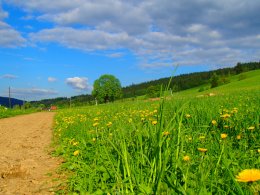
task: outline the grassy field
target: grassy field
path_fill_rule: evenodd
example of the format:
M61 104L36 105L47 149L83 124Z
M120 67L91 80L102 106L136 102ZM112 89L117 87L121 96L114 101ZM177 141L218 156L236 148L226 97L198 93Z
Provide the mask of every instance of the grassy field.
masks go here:
M1 106L0 107L0 119L3 118L12 117L18 115L27 114L31 113L36 112L36 109L11 109Z
M62 110L56 115L54 137L56 148L55 155L63 156L64 162L61 168L69 174L67 188L56 192L58 193L93 194L210 194L252 194L260 192L260 182L255 180L260 179L260 137L259 128L260 104L259 71L248 72L245 79L241 80L233 78L231 83L199 93L197 89L191 89L157 101L140 101L108 104L96 106ZM214 93L214 96L208 96L207 93Z

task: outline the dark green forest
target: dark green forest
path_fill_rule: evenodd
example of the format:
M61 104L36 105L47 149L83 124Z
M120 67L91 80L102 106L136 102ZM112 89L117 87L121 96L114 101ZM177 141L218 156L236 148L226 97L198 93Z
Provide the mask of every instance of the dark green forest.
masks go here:
M213 75L217 75L224 83L228 80L228 77L234 75L249 71L254 70L260 69L260 62L249 62L247 63L237 63L237 65L233 67L224 68L205 72L198 72L186 74L182 74L177 76L174 76L170 84L170 89L174 92L180 91L206 84L209 84ZM42 106L48 107L52 105L56 105L60 108L65 107L71 107L89 105L95 105L95 98L91 95L88 94L84 95L75 96L70 98L65 97L61 97L52 99L47 99L39 101L35 101L31 102L32 106L36 107L41 105ZM149 93L146 89L159 89L166 86L170 82L170 77L167 77L156 80L145 82L138 84L133 84L129 86L122 88L123 94L123 98L134 98L138 96L146 95Z

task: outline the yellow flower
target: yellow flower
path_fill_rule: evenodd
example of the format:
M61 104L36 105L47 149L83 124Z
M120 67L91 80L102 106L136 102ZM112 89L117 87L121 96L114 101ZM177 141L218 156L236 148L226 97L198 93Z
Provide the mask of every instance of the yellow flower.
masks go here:
M211 124L212 122L212 125L216 125L217 123L217 121L216 120L212 120Z
M192 141L192 137L189 137L188 140L191 141Z
M99 120L97 117L93 119L95 122Z
M188 161L190 161L190 157L187 155L183 157L183 160L187 162Z
M198 148L198 151L203 152L207 152L207 149L205 148Z
M96 138L93 138L92 141L95 142L96 142Z
M254 130L256 128L254 126L250 126L249 128L248 126L248 130Z
M164 130L163 135L166 136L170 135L170 132L169 131L165 131Z
M258 169L246 169L242 171L236 176L236 180L240 182L252 182L260 180L260 170Z
M99 123L97 122L93 124L93 128L94 127L98 126Z
M260 153L260 149L257 149L257 152Z
M237 135L237 137L236 137L239 141L241 139L241 135Z
M225 127L226 129L230 127L228 125L224 125L224 129Z
M112 124L112 122L108 122L107 125L107 127L110 127Z
M205 139L205 136L200 136L199 139Z
M77 151L74 151L73 155L75 156L79 155L80 151L79 153L79 150L75 150Z
M221 118L225 119L230 117L231 115L226 113L226 114L221 115Z
M157 121L152 121L152 124L155 125L157 124Z
M226 139L228 135L226 133L222 133L221 136L222 139Z
M185 116L186 118L190 118L192 116L190 114L186 114Z

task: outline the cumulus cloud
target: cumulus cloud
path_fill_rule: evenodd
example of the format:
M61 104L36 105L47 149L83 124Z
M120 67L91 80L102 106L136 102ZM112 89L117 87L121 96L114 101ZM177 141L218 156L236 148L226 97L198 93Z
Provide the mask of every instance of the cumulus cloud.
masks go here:
M260 0L254 0L247 1L235 0L230 1L222 0L215 1L195 0L145 0L141 1L105 0L95 1L77 0L73 1L67 0L58 0L54 1L48 0L30 0L26 1L14 0L5 0L5 2L19 7L25 10L28 15L36 13L38 21L46 20L55 24L53 28L40 30L29 35L30 40L36 43L41 42L54 42L69 48L74 48L86 51L127 49L133 52L142 61L148 60L144 63L146 67L163 66L169 62L193 65L199 64L216 63L227 63L253 59L259 59L258 55L260 50L259 37L260 27L259 23L260 13ZM117 57L117 55L112 55L109 57ZM250 53L251 59L246 54Z
M66 84L70 86L75 89L80 90L87 90L91 89L91 87L88 83L88 78L84 77L73 77L71 78L67 78L66 80Z
M18 76L11 74L4 74L6 75L2 75L0 78L9 79L14 79L18 78Z
M48 77L48 82L56 82L58 80L56 78L52 77Z
M36 96L40 96L57 95L58 93L58 92L54 90L49 89L33 88L11 88L11 93L18 96L26 96L26 97L31 96L38 97Z
M19 32L14 29L9 25L7 23L3 22L4 19L8 17L8 13L3 10L0 1L0 47L15 47L24 45L25 41L25 39L21 36L20 32Z

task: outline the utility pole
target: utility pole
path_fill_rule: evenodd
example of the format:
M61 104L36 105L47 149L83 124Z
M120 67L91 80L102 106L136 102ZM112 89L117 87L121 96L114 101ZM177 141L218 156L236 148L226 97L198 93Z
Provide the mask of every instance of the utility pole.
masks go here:
M9 108L11 108L11 90L9 85Z

